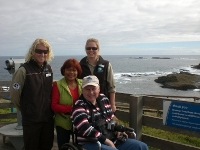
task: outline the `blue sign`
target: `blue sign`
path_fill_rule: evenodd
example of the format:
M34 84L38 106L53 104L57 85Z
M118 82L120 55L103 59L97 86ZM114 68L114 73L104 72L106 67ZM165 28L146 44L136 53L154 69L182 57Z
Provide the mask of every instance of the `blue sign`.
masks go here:
M165 125L172 126L180 128L183 128L188 130L192 130L200 132L200 104L198 103L197 103L178 102L165 100L163 102L163 124Z

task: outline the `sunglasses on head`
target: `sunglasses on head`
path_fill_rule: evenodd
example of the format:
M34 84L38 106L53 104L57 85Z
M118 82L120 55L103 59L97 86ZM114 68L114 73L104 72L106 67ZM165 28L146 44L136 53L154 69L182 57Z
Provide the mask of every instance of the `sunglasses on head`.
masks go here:
M35 49L35 53L42 54L42 53L47 54L48 54L49 50L47 50Z
M86 50L91 50L92 49L93 50L97 50L99 48L95 47L86 47Z

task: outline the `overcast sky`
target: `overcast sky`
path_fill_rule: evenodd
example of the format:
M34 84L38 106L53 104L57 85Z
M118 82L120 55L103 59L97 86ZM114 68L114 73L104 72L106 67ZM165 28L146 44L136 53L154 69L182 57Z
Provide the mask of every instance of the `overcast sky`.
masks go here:
M190 55L200 55L200 0L113 0L40 0L0 0L0 56L24 56L33 42L37 38L44 38L48 40L53 49L54 55L85 55L84 47L87 39L91 37L97 38L100 43L100 54L105 55Z

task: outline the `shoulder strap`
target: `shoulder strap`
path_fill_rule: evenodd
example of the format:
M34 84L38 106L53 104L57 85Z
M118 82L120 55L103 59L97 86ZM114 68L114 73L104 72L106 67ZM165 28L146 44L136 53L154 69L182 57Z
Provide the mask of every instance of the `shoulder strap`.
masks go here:
M103 114L104 118L106 118L106 112L107 114L106 109L104 105L101 100L102 97L100 96L98 96L97 101L96 99L98 106L99 104L100 110Z
M94 115L92 106L89 104L88 104L91 117L92 124L94 125L95 123Z

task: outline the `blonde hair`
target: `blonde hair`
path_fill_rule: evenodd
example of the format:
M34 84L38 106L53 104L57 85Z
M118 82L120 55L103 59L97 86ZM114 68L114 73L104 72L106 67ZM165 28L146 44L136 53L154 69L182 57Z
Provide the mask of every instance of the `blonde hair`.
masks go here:
M45 61L50 62L54 56L52 50L51 46L50 45L47 40L40 38L39 38L35 40L29 49L29 50L25 57L25 61L27 62L31 60L33 55L34 55L36 47L38 44L41 44L46 47L49 51L47 58L47 60Z
M89 42L94 42L97 46L98 50L100 50L100 48L99 41L97 39L93 38L90 38L86 41L85 48L86 51L87 45Z

